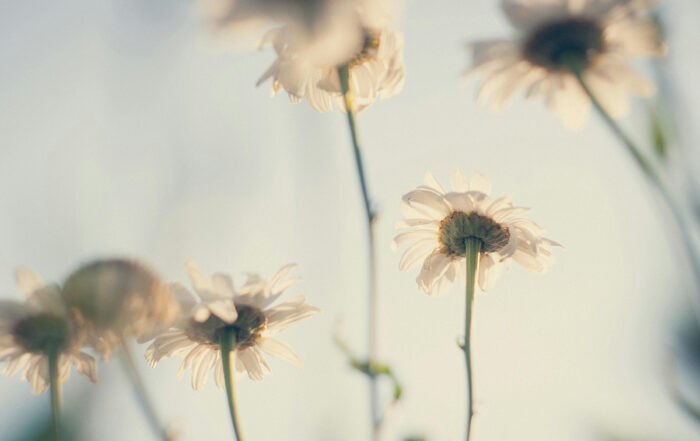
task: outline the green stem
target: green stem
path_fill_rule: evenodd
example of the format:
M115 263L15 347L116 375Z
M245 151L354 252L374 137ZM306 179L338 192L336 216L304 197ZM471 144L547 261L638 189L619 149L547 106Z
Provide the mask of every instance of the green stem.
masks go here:
M129 343L126 339L122 337L121 342L122 351L120 353L122 364L127 373L135 391L142 408L151 427L156 436L164 441L168 441L171 439L163 425L160 422L154 407L150 399L146 390L145 385L137 368L131 351Z
M474 414L473 397L474 397L473 390L471 352L471 329L476 282L478 271L482 241L478 238L474 237L470 237L465 240L466 266L466 279L465 336L463 349L465 354L466 366L466 380L468 392L466 435L466 440L469 441L471 428L472 419Z
M573 63L569 63L570 68L584 91L591 101L594 107L614 134L626 148L647 178L660 194L671 212L673 218L681 234L681 238L690 261L696 283L700 286L700 255L695 247L693 238L682 214L668 190L650 162L644 156L634 142L625 133L617 123L605 110L590 89L583 77L581 69ZM694 296L692 302L696 308L696 312L700 313Z
M350 131L353 150L364 205L367 224L369 280L368 299L368 344L369 350L368 363L372 364L377 359L376 327L377 323L376 311L377 307L376 284L376 257L375 234L374 229L376 214L373 210L371 205L361 152L359 144L354 116L352 91L349 82L349 65L344 65L338 68L338 73L345 104L347 119ZM369 376L371 421L373 426L373 440L378 438L382 418L379 414L379 404L377 380L375 376Z
M231 330L225 330L220 337L220 341L224 374L227 396L228 404L234 432L237 441L244 441L240 429L240 424L238 420L235 392L235 365L236 349L235 351L236 339L235 333Z
M62 387L59 370L59 365L60 351L52 350L47 354L48 359L50 386L51 404L52 410L55 441L60 441L61 437L60 435L61 431L60 421L62 405Z

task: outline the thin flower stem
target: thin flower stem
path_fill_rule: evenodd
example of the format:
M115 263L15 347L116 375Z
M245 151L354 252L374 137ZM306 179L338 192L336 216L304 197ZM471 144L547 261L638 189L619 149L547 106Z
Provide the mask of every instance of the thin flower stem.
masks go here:
M220 340L223 367L227 396L228 404L234 432L237 441L244 441L240 429L240 424L238 420L235 392L235 365L236 349L235 351L236 340L235 331L227 330L221 333Z
M594 107L614 134L626 148L647 178L660 194L670 210L680 232L682 241L684 245L691 264L696 283L700 286L700 256L696 248L689 228L681 212L670 193L653 167L633 141L625 133L617 123L604 109L585 81L580 68L571 62L570 68L584 91L591 101ZM693 297L692 301L697 313L700 313L700 308L697 303L697 299Z
M160 422L154 407L150 399L146 390L145 385L138 370L131 352L129 343L123 336L121 339L121 349L120 356L123 366L127 373L135 391L144 413L152 429L156 436L164 441L168 441L171 439L163 425Z
M466 280L465 333L463 349L465 354L466 366L466 380L468 392L466 434L466 440L469 441L470 437L472 421L474 413L473 398L474 396L473 389L471 351L471 328L476 280L478 271L482 241L475 237L470 237L465 240L466 264Z
M55 441L61 441L61 428L60 424L62 404L62 385L60 380L59 365L60 352L56 350L52 350L46 355L48 356L49 376L50 384L51 406L52 410Z
M350 131L356 167L361 188L367 223L368 257L369 274L368 303L368 346L369 350L368 363L371 365L376 362L377 356L376 327L377 323L376 311L377 307L376 282L376 252L374 227L376 215L372 208L367 185L361 151L358 140L353 107L353 98L349 82L349 66L345 65L338 68L338 73L345 104L347 119ZM378 388L376 376L368 376L370 389L370 410L373 429L373 439L378 439L382 419L379 414L379 405Z

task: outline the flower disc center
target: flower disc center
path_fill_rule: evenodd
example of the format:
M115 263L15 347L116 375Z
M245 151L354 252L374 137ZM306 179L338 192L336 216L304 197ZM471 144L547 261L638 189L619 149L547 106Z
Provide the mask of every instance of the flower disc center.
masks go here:
M463 258L466 254L466 239L472 237L479 238L482 242L482 252L486 253L498 251L505 247L511 237L508 228L501 225L494 221L490 218L474 212L467 213L459 211L454 211L441 221L439 231L439 241L442 246L442 253Z
M192 319L187 329L187 333L189 337L196 341L208 344L217 345L219 344L221 332L226 331L233 331L236 339L236 348L246 348L254 345L265 329L267 324L267 318L261 310L247 305L241 305L236 307L238 314L237 320L232 324L226 323L214 314L211 314L205 322L198 322Z
M51 351L61 350L65 347L68 341L68 324L64 318L52 314L44 313L27 317L16 323L11 332L16 343L20 345L30 352L38 352L47 353Z
M348 64L352 67L360 64L372 58L376 57L380 43L379 33L364 29L364 37L361 49Z
M585 18L571 18L566 20L543 25L534 31L526 41L524 47L524 57L534 64L552 70L570 70L569 63L574 63L577 67L582 69L589 66L594 57L604 49L603 34L601 27L593 21Z

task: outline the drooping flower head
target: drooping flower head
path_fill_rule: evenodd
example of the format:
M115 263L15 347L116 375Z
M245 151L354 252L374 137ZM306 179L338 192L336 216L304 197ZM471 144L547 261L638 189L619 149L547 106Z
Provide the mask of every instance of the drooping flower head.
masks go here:
M397 224L397 229L403 229L395 238L393 244L395 248L409 244L400 261L399 267L401 271L423 264L416 281L422 290L431 295L442 295L449 289L456 276L466 278L466 238L478 238L481 242L481 255L477 280L482 291L488 291L493 285L503 266L514 260L527 269L538 272L545 272L555 263L551 247L557 243L543 237L544 230L529 219L520 216L529 209L514 206L510 196L504 196L492 201L490 197L491 187L490 182L478 172L474 173L471 182L467 181L461 171L454 169L452 175L452 192L447 192L430 172L426 173L424 184L403 196L401 208L406 218Z
M313 108L321 112L331 112L334 101L337 108L346 111L337 68L347 65L354 112L358 112L369 106L379 97L383 100L400 92L404 84L405 68L403 62L403 37L401 33L390 29L388 15L379 9L375 2L358 1L335 2L326 15L311 28L288 25L268 31L259 46L273 45L278 58L257 82L258 86L272 77L272 95L282 90L287 92L292 102L299 103L305 98Z
M297 296L286 302L271 306L289 287L298 282L299 278L286 279L295 265L289 265L282 268L269 281L251 273L245 285L236 292L230 277L218 272L210 280L203 276L194 263L188 262L187 269L198 299L186 287L178 283L172 284L171 288L181 302L181 313L172 327L158 335L147 350L145 356L150 365L154 366L165 357L185 358L178 373L178 378L182 377L187 369L192 369L192 387L197 390L205 386L209 371L214 369L215 384L222 389L225 384L220 340L222 332L234 331L236 359L235 370L239 373L247 372L250 379L260 381L271 370L261 351L301 366L301 361L287 344L272 337L290 326L311 317L320 310L308 304L303 296Z
M615 118L625 115L629 109L627 92L646 97L656 92L653 84L637 73L627 64L630 58L664 55L666 49L655 24L643 15L657 2L652 0L502 0L504 13L519 35L515 40L492 40L480 41L473 44L473 65L467 73L481 73L485 78L478 91L479 101L489 101L493 110L501 111L517 91L524 89L528 99L544 98L548 107L570 129L580 128L587 120L590 108L590 101L571 70L581 70L583 79L606 111Z
M177 314L179 306L167 286L160 281L154 274L140 263L123 259L100 260L84 265L71 274L65 282L62 292L63 297L67 305L78 320L82 322L88 331L88 339L97 351L108 357L110 351L120 345L124 337L142 337L150 334L173 321Z
M16 273L16 279L20 289L26 297L25 302L7 301L0 302L0 361L6 363L3 372L10 377L23 368L22 380L30 382L34 394L42 393L49 388L49 354L58 355L58 365L59 381L64 382L69 379L71 363L85 377L97 384L97 368L95 359L80 350L85 341L85 335L79 325L71 321L60 294L59 288L54 285L45 285L39 274L28 268L21 268Z

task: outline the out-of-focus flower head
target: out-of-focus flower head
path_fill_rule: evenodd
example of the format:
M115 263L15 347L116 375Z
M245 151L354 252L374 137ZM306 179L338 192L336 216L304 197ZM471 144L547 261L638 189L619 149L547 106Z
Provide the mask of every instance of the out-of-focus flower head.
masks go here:
M174 320L180 307L167 287L148 269L138 262L122 259L97 260L97 261L84 265L72 273L65 282L62 292L63 298L78 322L82 323L86 329L89 342L99 352L108 359L110 351L120 345L124 337L140 338L151 335L156 331Z
M651 0L502 0L503 12L519 35L516 39L483 40L472 43L473 63L466 75L477 73L486 77L479 89L477 99L483 102L489 101L493 111L502 111L514 93L525 89L527 99L544 98L548 107L568 128L578 129L587 121L590 110L590 100L572 72L572 68L580 70L583 78L606 112L617 119L629 111L627 92L646 97L655 93L654 85L628 65L629 58L665 55L666 47L661 41L657 26L644 14L658 2Z
M313 108L321 112L332 111L334 102L342 112L345 108L338 72L339 67L347 65L349 70L349 81L352 94L354 111L361 111L380 97L385 99L400 92L404 84L405 68L403 61L403 37L401 33L390 29L391 16L375 2L364 0L337 0L324 3L322 10L310 26L306 23L292 22L271 30L263 38L259 46L272 45L278 57L258 81L258 85L272 78L272 95L282 90L287 92L292 102L298 103L305 98Z
M148 348L145 357L152 367L165 357L185 358L177 375L182 377L187 369L192 368L192 387L196 390L204 387L209 371L214 369L215 384L221 389L225 385L220 340L223 331L234 331L236 338L236 356L235 371L241 373L246 372L253 381L261 381L270 368L261 351L301 366L301 361L289 346L273 337L287 328L316 314L320 310L306 303L305 297L300 295L275 306L270 306L290 287L300 278L286 278L296 265L286 265L267 281L256 274L249 274L247 283L236 292L230 277L219 273L208 279L201 274L194 263L188 262L187 269L198 299L183 285L174 283L171 287L182 305L180 316L171 329L163 331Z
M489 291L499 275L503 266L514 260L527 269L543 273L552 267L555 262L551 247L559 244L544 237L544 230L531 220L520 216L530 209L514 206L510 195L504 196L494 200L490 199L491 183L482 175L476 171L469 183L460 170L454 169L451 178L452 191L448 192L430 172L426 173L423 184L402 197L401 209L406 218L398 223L396 228L404 230L395 237L393 244L395 249L405 244L409 244L400 261L399 268L403 271L422 263L422 268L417 278L417 283L422 290L431 295L441 295L447 292L456 276L466 279L466 238L478 238L481 242L481 254L478 272L478 284L482 291Z
M27 299L23 302L9 301L0 301L0 362L6 362L3 373L11 376L23 368L22 380L30 382L34 394L42 393L49 388L49 354L58 355L58 365L59 381L64 382L69 379L71 363L85 377L97 384L97 366L94 358L80 350L86 339L83 329L69 318L58 287L54 285L45 285L41 277L30 268L22 268L16 271L16 279L20 289Z

